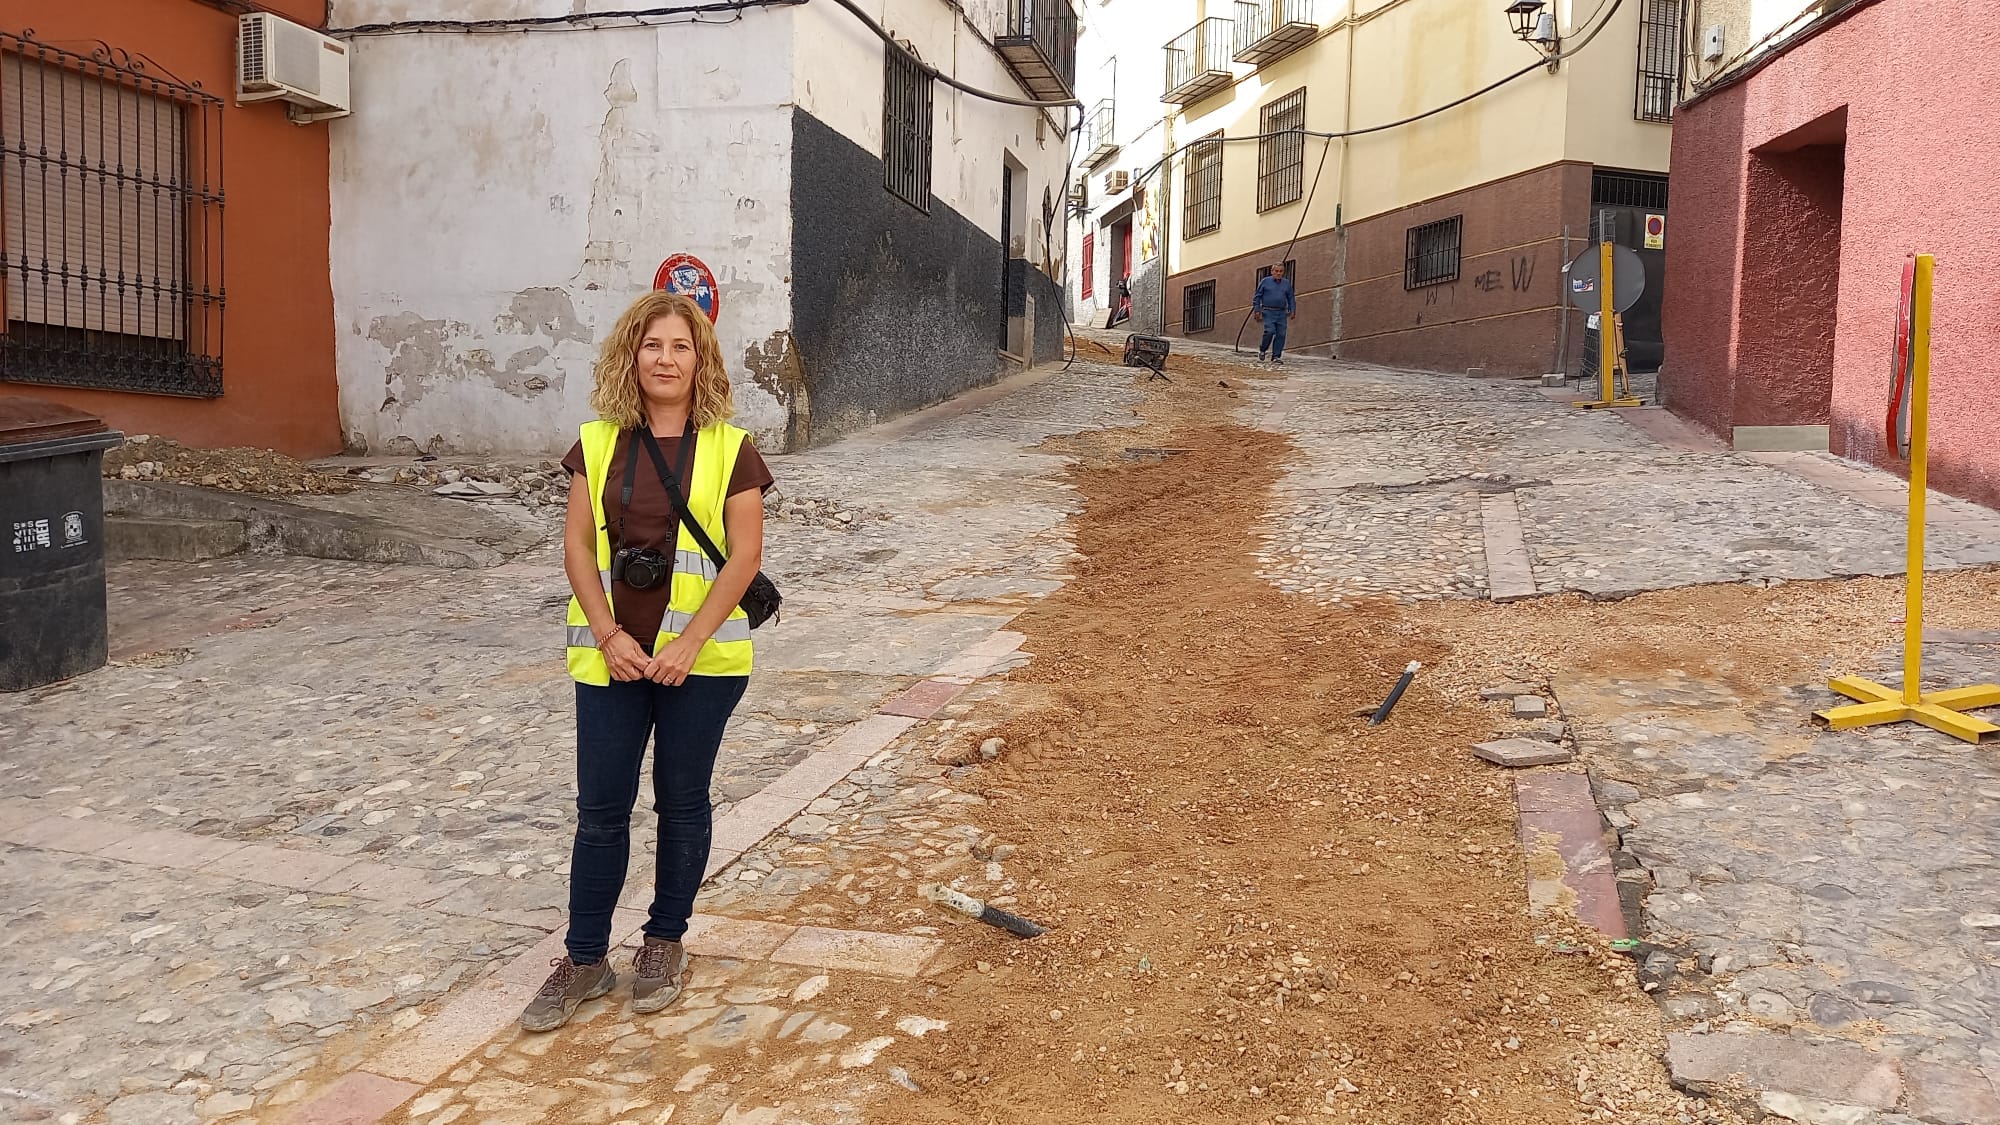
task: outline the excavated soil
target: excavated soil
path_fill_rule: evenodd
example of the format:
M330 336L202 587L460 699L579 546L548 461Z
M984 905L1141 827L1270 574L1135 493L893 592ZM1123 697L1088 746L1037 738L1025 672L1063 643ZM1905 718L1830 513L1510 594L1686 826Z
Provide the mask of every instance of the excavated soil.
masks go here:
M1683 1097L1667 1083L1660 1016L1626 959L1568 918L1528 916L1511 778L1466 753L1502 721L1476 690L1499 680L1675 668L1753 686L1795 682L1873 655L1894 641L1902 584L1882 581L1672 591L1609 604L1562 597L1507 607L1468 602L1328 609L1278 592L1253 576L1254 530L1294 449L1284 437L1231 423L1246 372L1175 356L1172 383L1147 382L1142 427L1058 441L1086 507L1078 522L1076 580L1016 621L1034 655L984 721L1007 740L1006 755L953 785L981 794L979 826L1012 845L1019 911L1051 926L1027 942L975 925L952 927L947 969L920 982L846 978L842 1006L883 1015L921 998L952 1027L899 1057L915 1089L888 1089L863 1111L869 1122L1297 1122L1326 1119L1386 1123L1736 1122L1727 1106ZM1960 628L2000 624L2000 577L1974 573L1933 579L1934 610ZM787 1096L768 1056L719 1063L746 1106ZM1426 666L1385 726L1365 718L1411 659ZM1135 461L1128 447L1186 451Z

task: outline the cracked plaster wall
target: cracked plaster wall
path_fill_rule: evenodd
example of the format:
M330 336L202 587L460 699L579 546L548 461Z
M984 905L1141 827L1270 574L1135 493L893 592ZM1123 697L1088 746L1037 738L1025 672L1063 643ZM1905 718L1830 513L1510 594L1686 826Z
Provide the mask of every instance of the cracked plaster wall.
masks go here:
M380 452L562 452L586 417L596 342L670 254L691 252L715 271L722 293L718 335L736 381L738 420L772 450L786 447L788 417L783 380L771 373L789 338L792 23L787 9L767 9L717 29L674 26L511 36L396 35L354 41L355 115L332 125L332 260L341 417L349 446ZM465 14L438 0L341 0L335 25ZM490 0L477 15L543 15L571 11L570 1Z

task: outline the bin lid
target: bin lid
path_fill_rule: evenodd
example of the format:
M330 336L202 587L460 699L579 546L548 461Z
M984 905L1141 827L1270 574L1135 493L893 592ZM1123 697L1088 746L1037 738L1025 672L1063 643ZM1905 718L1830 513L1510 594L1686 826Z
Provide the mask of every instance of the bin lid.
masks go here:
M103 420L86 412L54 402L29 397L0 395L0 448L32 442L83 436L107 432L109 428Z

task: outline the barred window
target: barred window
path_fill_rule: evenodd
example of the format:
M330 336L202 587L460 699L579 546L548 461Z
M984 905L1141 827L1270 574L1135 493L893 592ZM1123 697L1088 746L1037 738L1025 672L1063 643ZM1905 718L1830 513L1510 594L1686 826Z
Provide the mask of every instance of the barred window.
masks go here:
M1405 283L1406 290L1455 281L1460 273L1462 215L1411 228L1407 231Z
M885 185L890 192L926 213L930 208L933 133L933 81L911 52L893 43L885 45L885 80L883 157Z
M0 377L10 381L194 396L221 395L222 335L220 99L152 73L112 48L87 57L0 31L0 290L4 290L4 331L0 333Z
M1641 0L1635 117L1642 121L1670 122L1678 94L1680 59L1681 19L1681 0Z
M1219 229L1222 221L1223 151L1222 131L1218 131L1197 141L1190 148L1186 172L1186 190L1187 198L1184 223L1184 237L1191 237Z
M1306 88L1301 88L1262 108L1260 133L1265 134L1259 141L1258 211L1263 212L1298 201L1304 193L1303 171L1305 152L1305 110Z
M1200 333L1212 330L1215 322L1216 302L1216 282L1210 281L1188 286L1183 293L1183 329L1186 334Z

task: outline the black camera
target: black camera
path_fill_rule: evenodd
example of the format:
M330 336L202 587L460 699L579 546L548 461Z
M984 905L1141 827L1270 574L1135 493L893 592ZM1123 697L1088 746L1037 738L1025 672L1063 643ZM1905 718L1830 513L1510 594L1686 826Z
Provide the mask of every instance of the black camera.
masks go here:
M611 579L635 590L647 590L661 585L670 578L672 570L670 561L659 551L650 547L621 549L614 554L611 569Z

